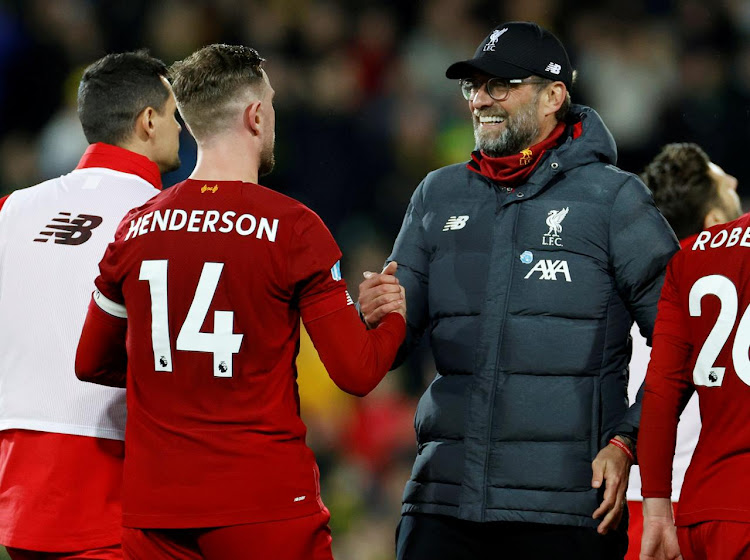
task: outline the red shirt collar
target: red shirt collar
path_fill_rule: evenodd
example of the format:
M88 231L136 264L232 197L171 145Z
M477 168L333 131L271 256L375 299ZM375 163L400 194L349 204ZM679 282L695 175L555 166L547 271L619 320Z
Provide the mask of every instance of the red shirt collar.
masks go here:
M689 247L697 238L699 234L693 234L679 241L681 249L685 249Z
M157 189L162 190L161 175L157 164L144 156L117 146L104 143L96 143L89 146L80 160L76 169L95 168L104 168L135 175L147 181Z

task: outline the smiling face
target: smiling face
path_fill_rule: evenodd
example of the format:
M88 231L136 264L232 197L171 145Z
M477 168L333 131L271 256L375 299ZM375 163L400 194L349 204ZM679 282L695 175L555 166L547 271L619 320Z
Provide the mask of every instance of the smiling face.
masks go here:
M495 100L487 93L486 80L491 76L481 75L472 76L476 83L484 83L469 100L469 105L472 115L476 147L491 157L500 157L517 153L541 140L540 135L542 124L539 99L542 91L537 84L521 84L511 89L507 98L502 101Z

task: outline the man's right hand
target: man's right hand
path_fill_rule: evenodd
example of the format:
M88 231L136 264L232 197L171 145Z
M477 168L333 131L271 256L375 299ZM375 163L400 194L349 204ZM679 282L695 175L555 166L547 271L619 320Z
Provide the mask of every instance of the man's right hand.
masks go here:
M677 536L672 514L672 506L669 499L655 498L645 498L643 504L643 533L641 547L640 560L682 560L683 557L680 552Z
M381 274L365 271L363 275L365 279L359 286L359 296L358 301L362 315L368 328L375 328L386 314L393 312L399 312L406 320L406 300L404 288L400 286L399 282L395 275L398 264L393 260L384 269Z

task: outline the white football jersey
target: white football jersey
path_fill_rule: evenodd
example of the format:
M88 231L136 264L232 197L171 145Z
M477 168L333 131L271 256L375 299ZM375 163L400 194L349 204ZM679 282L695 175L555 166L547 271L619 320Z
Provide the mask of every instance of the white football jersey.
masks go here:
M678 425L675 455L673 459L672 486L672 501L678 502L685 475L700 434L701 424L697 394L694 393L688 403L682 414ZM637 392L644 380L649 362L651 349L647 345L645 340L640 334L635 324L631 332L633 342L633 351L630 366L630 377L628 387L629 402L634 403ZM632 467L626 497L630 501L642 501L640 470L636 464Z
M64 176L12 193L0 210L0 430L22 429L123 440L126 414L124 389L105 387L79 381L74 374L75 353L98 270L98 264L124 215L133 207L139 206L160 191L140 176L104 168L92 167L75 170Z

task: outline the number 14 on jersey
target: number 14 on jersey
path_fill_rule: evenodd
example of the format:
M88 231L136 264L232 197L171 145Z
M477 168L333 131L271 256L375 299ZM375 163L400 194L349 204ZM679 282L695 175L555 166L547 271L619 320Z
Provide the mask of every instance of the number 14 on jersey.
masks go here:
M179 351L206 352L213 355L213 377L233 377L233 355L239 352L244 335L233 332L234 311L214 311L214 332L206 333L199 331L207 315L225 263L205 262L186 318L177 336L175 348ZM138 279L148 281L151 299L151 331L155 371L173 372L173 365L169 324L167 260L148 260L142 262Z

